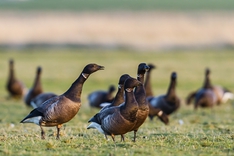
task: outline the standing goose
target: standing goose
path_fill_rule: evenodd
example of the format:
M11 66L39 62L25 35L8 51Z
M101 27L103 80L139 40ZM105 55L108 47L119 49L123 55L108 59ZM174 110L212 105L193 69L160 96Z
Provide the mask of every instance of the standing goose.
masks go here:
M205 77L203 87L201 88L196 92L191 93L187 98L187 104L190 104L191 101L194 97L195 101L195 110L196 108L197 110L198 106L203 107L213 107L217 102L217 97L213 89L213 87L210 81L210 70L207 68L205 71Z
M28 92L26 95L25 100L25 102L27 106L31 106L30 104L31 100L37 96L38 95L42 93L43 91L41 83L41 76L42 68L40 67L38 67L36 72L36 76L34 80L33 86L32 87Z
M162 110L162 111L168 115L169 115L177 110L180 106L180 100L176 94L176 82L177 76L176 72L172 72L170 80L170 85L169 85L167 93L165 95L161 95L154 97L149 100L150 105L152 105L149 107L158 108ZM158 115L162 114L158 112ZM157 112L153 112L156 114Z
M141 63L138 65L137 74L137 80L141 82L143 84L138 86L135 89L134 94L138 103L138 107L137 118L137 122L135 126L130 130L133 131L134 131L134 136L133 140L135 143L136 139L136 134L139 128L145 121L148 116L149 110L149 105L147 99L146 101L146 96L145 89L143 83L144 85L144 77L145 73L149 70L149 65L148 67L145 63Z
M106 102L112 102L114 97L113 97L112 93L113 94L116 89L115 86L111 85L110 86L108 90L109 91L103 91L101 90L95 91L89 94L88 97L89 104L91 107L100 108L101 108L100 104Z
M226 103L229 100L234 99L234 94L232 92L225 88L221 86L213 85L212 85L209 87L213 89L211 90L213 90L215 94L217 99L216 103L219 105L222 103ZM195 97L198 91L196 91L191 93L187 96L186 103L188 104L192 103L191 102ZM210 72L210 69L209 70L207 67L206 72L209 72L209 73L206 74L209 74ZM209 76L208 79L210 79ZM210 81L209 83L211 83Z
M151 121L152 121L155 116L157 116L160 120L161 121L165 124L168 124L169 123L169 119L167 114L163 112L160 108L156 108L151 105L150 105L149 101L153 98L153 94L151 82L151 73L152 69L155 69L156 67L156 66L152 64L148 64L149 68L150 67L148 71L146 73L146 79L144 84L146 92L146 97L149 104L149 117Z
M122 75L119 79L118 86L118 90L114 99L111 103L103 103L105 106L101 109L99 113L111 107L118 106L123 103L124 103L125 99L124 98L124 82L129 78L131 77L127 74ZM124 138L123 133L121 136L121 141L125 141L123 140ZM105 136L107 140L107 136L105 134Z
M25 87L22 82L17 79L15 75L14 66L14 62L11 58L11 60L9 60L9 74L7 82L6 88L11 98L12 97L18 99L22 98L24 94L26 88Z
M42 93L38 95L30 101L30 104L34 109L38 107L47 100L53 97L58 96L56 94L48 92L49 93Z
M130 131L135 125L137 121L137 117L136 117L138 109L138 104L136 100L133 92L135 87L139 86L137 85L142 85L142 83L136 79L132 78L128 78L125 82L124 86L125 94L125 102L122 104L118 106L114 106L106 109L98 113L92 117L92 118L88 121L92 123L86 128L89 129L93 128L106 135L110 135L115 143L115 135L120 135L123 137L122 140L124 140L124 135L126 133Z
M43 103L42 105L35 109L31 111L29 115L24 118L21 122L22 123L34 123L40 126L41 130L41 138L45 140L45 133L42 127L43 126L47 127L56 126L57 128L57 139L59 139L59 135L60 129L64 123L65 123L71 120L78 112L81 106L81 95L84 82L87 80L90 75L91 74L99 70L103 70L104 68L105 67L95 64L89 64L84 67L84 68L82 72L67 91L61 95L51 98Z

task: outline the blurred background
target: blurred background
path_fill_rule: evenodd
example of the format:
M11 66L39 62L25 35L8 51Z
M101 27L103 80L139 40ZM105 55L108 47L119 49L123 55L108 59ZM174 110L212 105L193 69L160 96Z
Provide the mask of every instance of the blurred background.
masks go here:
M143 1L135 0L121 0L117 1L101 0L97 1L93 0L69 0L65 1L61 0L53 1L42 0L38 1L34 0L0 0L0 48L16 48L53 47L94 48L116 49L117 48L139 50L143 51L152 50L169 50L171 51L181 49L211 49L233 48L234 40L234 1L230 0L209 0L205 1L201 0L194 1L182 0L175 1L171 0L156 1L150 0Z

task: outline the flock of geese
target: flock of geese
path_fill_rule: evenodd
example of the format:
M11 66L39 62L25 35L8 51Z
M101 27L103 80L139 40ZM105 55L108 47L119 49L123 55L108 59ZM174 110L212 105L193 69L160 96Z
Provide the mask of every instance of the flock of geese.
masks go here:
M133 141L136 142L136 135L138 130L143 124L148 116L152 121L154 117L156 117L165 124L169 124L169 115L173 113L179 109L181 104L181 100L176 93L176 87L177 73L172 71L169 86L165 94L154 96L151 85L151 71L156 68L153 64L139 63L137 70L137 77L135 78L127 74L121 75L118 82L118 87L116 95L112 96L116 89L114 85L110 85L108 91L97 90L88 95L88 102L91 107L100 108L99 112L89 119L89 125L86 129L96 129L107 137L107 135L111 136L112 140L115 141L115 135L121 135L121 141L124 141L124 134L130 132L134 133ZM27 90L23 83L19 81L15 75L14 68L14 62L11 58L9 62L9 76L6 88L11 98L24 98L24 101L27 106L34 108L20 123L34 123L40 126L41 130L41 139L45 139L45 132L43 127L51 127L56 126L57 130L57 134L56 138L60 139L60 130L63 124L71 120L78 112L81 106L81 96L83 85L90 75L99 70L104 70L104 66L93 64L89 64L85 66L79 76L63 94L59 95L49 92L43 92L40 78L41 76L42 68L38 66L34 83L31 89ZM210 69L205 69L205 77L203 86L195 91L190 93L186 99L186 103L189 104L194 100L194 108L203 107L212 107L225 102L230 99L234 99L234 96L232 92L220 86L211 85L210 76Z

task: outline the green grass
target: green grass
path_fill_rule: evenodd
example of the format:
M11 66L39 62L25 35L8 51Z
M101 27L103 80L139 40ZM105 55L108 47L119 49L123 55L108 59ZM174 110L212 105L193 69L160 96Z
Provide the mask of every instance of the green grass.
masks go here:
M231 102L218 106L213 109L200 109L195 113L192 105L188 106L184 104L184 100L188 93L199 88L202 84L204 76L204 71L207 66L211 69L211 79L213 84L218 84L227 87L234 92L234 81L233 63L234 53L231 51L205 51L149 52L120 51L84 50L71 50L67 49L57 50L42 50L41 49L20 51L0 50L0 141L0 155L105 155L126 155L130 156L141 155L215 155L234 155L234 128L233 103ZM116 135L116 146L111 140L106 141L103 135L95 130L86 130L88 119L99 110L89 108L86 97L91 92L99 89L106 90L111 83L116 85L120 75L127 73L132 76L136 76L136 68L140 62L153 63L158 67L153 71L152 79L153 87L155 95L165 93L167 89L171 72L175 70L178 74L177 94L182 98L182 107L174 114L170 116L170 123L167 127L155 118L153 122L147 120L139 130L136 143L132 142L133 133L126 134L126 142L120 142L120 137ZM15 61L16 76L24 82L27 87L31 87L37 66L41 65L43 69L42 76L43 87L45 92L50 91L60 94L67 90L70 85L77 77L85 65L92 62L105 66L105 70L97 72L91 75L85 83L82 94L82 106L77 116L65 125L61 132L62 136L60 142L55 139L56 128L45 128L46 132L46 140L40 140L40 129L37 125L31 124L20 124L19 121L23 119L31 110L25 106L24 101L6 100L7 94L5 87L8 71L8 59L12 57ZM180 125L178 120L183 120L184 124Z
M217 10L230 10L230 11L234 9L234 2L231 0L224 0L226 1L218 0L205 0L207 1L199 0L194 1L182 0L176 0L178 1L170 0L147 0L143 1L137 0L121 0L117 1L111 0L97 0L99 1L93 0L66 0L68 1L62 0L42 0L38 1L36 0L16 1L18 0L12 1L2 0L0 3L0 10L19 10L23 11L40 10L54 11L52 10L67 11L115 11L119 10L146 11L167 10L171 11L176 10L184 10L188 11L201 10L211 10L209 11Z

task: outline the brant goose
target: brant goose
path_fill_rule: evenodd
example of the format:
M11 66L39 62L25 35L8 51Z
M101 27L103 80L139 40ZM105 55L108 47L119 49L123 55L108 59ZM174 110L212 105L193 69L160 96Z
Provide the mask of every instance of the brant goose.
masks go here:
M42 68L40 67L38 67L36 72L36 76L32 87L28 92L25 97L25 102L27 106L31 106L30 104L31 100L37 96L38 95L42 93L43 91L41 83L41 76Z
M131 131L137 122L138 103L137 102L134 95L134 88L138 86L142 86L142 83L136 79L132 78L128 78L125 82L124 86L125 94L125 102L122 104L118 106L114 106L106 109L98 113L91 118L88 122L92 123L86 128L89 129L93 128L106 135L110 135L115 143L115 135L121 135L121 140L125 141L124 140L124 136L127 132Z
M131 77L127 74L125 74L123 75L119 78L118 86L118 90L114 99L111 103L103 103L100 105L104 104L105 105L99 112L99 113L105 110L106 109L107 109L114 106L118 106L123 103L124 103L125 99L124 98L124 84L127 79ZM125 141L123 140L122 140L124 137L122 133L121 135L121 141ZM107 136L105 134L105 136L107 140Z
M134 136L133 140L135 143L136 139L136 134L139 128L145 121L148 116L149 112L149 105L147 99L146 101L146 96L145 89L143 83L144 85L144 77L145 73L149 70L149 65L148 67L145 63L141 63L138 65L137 74L137 80L141 82L143 84L136 87L134 93L136 100L138 103L138 107L137 118L137 122L133 128L132 127L131 131L134 131Z
M81 106L81 95L84 82L87 80L90 75L91 74L99 70L103 70L104 68L105 67L95 64L89 64L84 67L84 68L82 72L79 76L73 83L67 91L61 95L53 97L46 101L41 105L37 108L31 111L28 116L27 116L20 122L23 123L34 123L40 126L41 130L41 138L45 140L45 133L42 127L43 126L47 127L56 126L57 128L57 139L59 139L59 135L60 129L64 123L65 123L71 120L78 112Z
M207 68L205 71L205 77L203 86L198 91L190 93L187 98L186 101L187 104L190 104L194 97L195 104L194 108L196 109L199 107L197 106L204 107L213 107L217 102L217 97L214 91L213 92L213 87L210 80L210 70Z
M38 107L47 100L58 95L54 94L55 93L42 93L38 95L30 101L30 104L34 109Z
M15 60L11 59L9 61L9 72L6 88L8 92L10 97L14 98L19 99L23 97L26 89L23 83L16 78L14 68L14 61Z
M157 116L160 120L161 121L165 124L168 124L169 123L169 119L167 114L163 112L160 108L156 108L151 105L150 104L149 102L149 117L151 121L153 120L154 116ZM146 97L148 102L153 98L153 94L151 82L151 73L152 69L155 69L156 67L156 66L152 64L148 64L149 68L150 67L148 71L146 73L146 79L144 84L146 92Z
M109 91L103 91L101 90L95 91L89 94L88 97L89 104L91 107L100 108L102 107L99 105L105 102L109 102L108 103L113 101L114 98L112 94L113 94L116 89L114 85L110 85L109 89L107 90Z
M159 114L157 115L159 116L164 112L165 113L168 115L169 115L177 110L180 106L180 100L178 96L176 94L176 82L177 76L176 72L172 72L170 80L170 85L169 85L167 93L165 95L161 95L151 98L148 99L151 106L150 107L150 108L154 107L153 108L161 109L163 112L161 112L160 111L157 113L158 109L156 112L152 110L153 111L149 113L155 112L152 114L151 115L150 113L151 119L154 114Z

